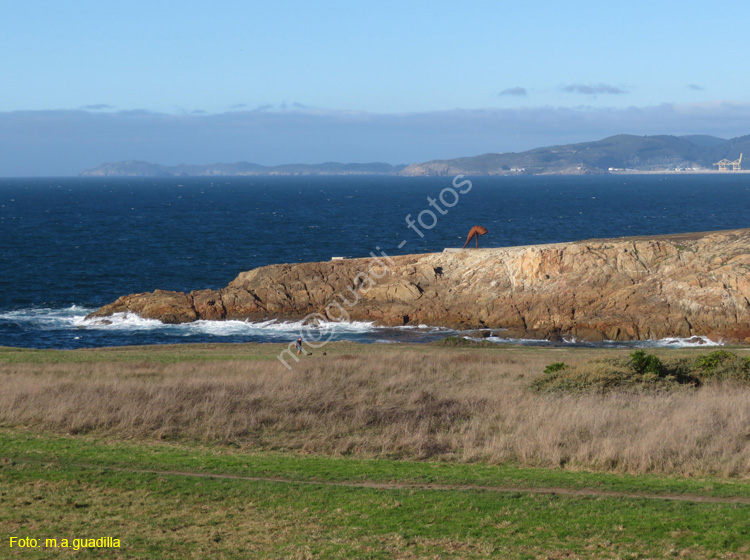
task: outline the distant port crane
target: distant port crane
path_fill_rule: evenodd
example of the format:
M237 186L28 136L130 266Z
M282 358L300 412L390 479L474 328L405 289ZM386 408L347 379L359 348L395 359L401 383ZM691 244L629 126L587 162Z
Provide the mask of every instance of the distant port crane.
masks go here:
M741 171L741 163L743 154L741 152L739 159L732 161L724 159L712 165L718 166L718 171L730 171L729 165L731 167L731 171Z

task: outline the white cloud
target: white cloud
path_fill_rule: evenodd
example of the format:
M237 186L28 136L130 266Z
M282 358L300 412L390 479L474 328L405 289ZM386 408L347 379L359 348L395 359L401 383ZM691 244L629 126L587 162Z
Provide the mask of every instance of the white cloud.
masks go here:
M501 91L498 95L503 96L525 96L529 93L526 88L518 86L519 87L508 88Z
M93 104L89 105L86 105L81 107L81 109L88 110L103 110L114 109L115 107L111 105L105 104Z
M571 93L576 93L586 95L609 94L623 94L628 93L628 91L616 86L601 83L599 84L572 84L561 86L559 89L564 92Z

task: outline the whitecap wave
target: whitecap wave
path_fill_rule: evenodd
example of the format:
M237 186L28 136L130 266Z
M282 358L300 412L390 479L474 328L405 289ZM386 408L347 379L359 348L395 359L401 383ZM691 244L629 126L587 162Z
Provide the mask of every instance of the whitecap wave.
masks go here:
M306 324L301 321L279 321L275 319L257 322L246 320L200 320L188 323L174 324L166 324L154 319L145 319L135 314L127 313L117 313L107 317L84 319L80 322L80 326L85 328L109 330L127 330L136 331L143 330L164 329L176 334L187 336L198 334L217 336L234 336L243 335L266 336L290 335L302 332L319 332L331 335L368 333L377 328L370 322L335 322L317 321L314 325Z
M417 325L405 325L388 327L386 326L379 326L375 328L398 330L413 331L436 332L440 332L453 333L458 332L452 329L446 327L436 326L432 326L424 324Z
M146 319L134 313L119 313L106 317L85 318L96 309L75 305L62 308L29 308L0 312L0 323L11 324L28 331L79 331L119 336L133 334L161 336L202 339L220 337L273 342L302 336L310 340L356 340L364 342L388 343L401 342L428 342L446 336L461 335L460 331L422 324L393 327L377 326L373 322L361 321L328 321L318 320L312 324L301 321L282 321L275 319L263 321L235 320L203 320L180 324L166 324L154 319ZM636 341L605 341L594 343L567 338L560 342L536 339L508 338L498 336L482 337L463 335L467 339L477 341L488 341L500 344L516 344L528 346L580 346L614 348L665 347L670 348L723 346L723 341L714 341L704 336L684 338L671 337L658 340ZM492 329L496 334L503 329Z
M640 341L642 346L651 347L692 347L715 346L724 346L724 340L714 341L705 336L692 336L694 337L684 338L670 337L652 341Z
M687 338L671 337L655 340L615 341L587 342L578 340L574 337L563 338L562 343L557 343L544 339L504 338L494 336L481 338L466 336L464 338L475 341L487 341L498 343L525 345L560 345L602 347L629 348L666 348L707 347L724 346L724 341L714 341L705 336L695 336Z
M0 321L10 323L14 323L22 326L26 328L34 328L42 330L52 330L76 328L87 315L95 310L76 305L72 305L65 308L28 308L8 311L0 313Z
M531 345L548 345L553 344L551 341L543 339L508 338L503 338L495 336L485 337L478 337L464 336L463 338L477 342L486 341L502 344L514 344L530 346Z
M77 322L76 326L80 328L91 329L116 330L131 330L135 331L146 330L154 330L167 326L159 320L144 318L136 314L127 312L123 312L104 317L95 317L88 319L84 316Z

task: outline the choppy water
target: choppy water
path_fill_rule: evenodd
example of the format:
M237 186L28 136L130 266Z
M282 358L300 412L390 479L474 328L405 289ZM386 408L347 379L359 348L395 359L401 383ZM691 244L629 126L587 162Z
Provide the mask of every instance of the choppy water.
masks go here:
M184 291L223 287L242 271L273 263L327 260L334 256L366 256L372 251L399 254L441 251L445 247L460 247L471 225L484 225L490 232L481 238L480 246L493 247L567 241L581 239L713 230L747 227L750 214L750 176L743 175L545 177L470 177L471 187L451 178L348 177L0 179L0 346L63 348L185 342L289 341L299 335L301 324L200 321L189 325L168 325L124 315L110 322L83 320L87 313L123 294L163 289ZM427 326L399 329L379 328L367 323L331 324L321 336L369 342L428 341L453 333ZM681 341L662 341L658 344L685 344ZM409 229L406 216L417 223Z

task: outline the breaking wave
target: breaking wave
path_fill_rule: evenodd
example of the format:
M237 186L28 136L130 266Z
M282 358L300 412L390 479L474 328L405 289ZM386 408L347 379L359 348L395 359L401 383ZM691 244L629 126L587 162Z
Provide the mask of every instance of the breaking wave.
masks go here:
M166 324L154 319L146 319L132 313L120 313L107 317L85 319L94 309L76 305L63 308L31 308L0 312L0 326L9 338L0 344L27 347L65 348L144 344L160 344L180 342L288 342L300 336L311 342L342 340L371 343L418 343L431 342L452 335L462 335L460 331L421 324L417 326L383 327L370 322L318 321L313 322L268 320L264 321L234 320L216 321L202 320L180 324ZM723 344L704 337L668 338L657 340L622 342L605 341L594 343L569 339L559 342L544 340L491 336L486 338L464 335L467 339L479 341L484 340L500 344L513 344L529 346L570 346L620 348L645 347L684 347L719 346Z
M288 342L300 336L314 342L338 340L373 343L382 342L429 342L456 332L448 329L427 326L383 327L362 321L317 321L313 322L269 320L265 321L233 320L212 321L204 320L179 324L166 324L154 319L143 318L133 313L118 313L107 317L85 318L96 309L73 305L65 308L34 308L14 310L0 313L0 328L7 333L7 339L0 344L27 347L64 348L144 344L160 344L180 342Z
M704 336L695 336L687 338L670 337L657 340L615 341L588 342L579 341L574 338L564 338L562 342L557 342L541 339L528 339L506 338L494 336L482 338L467 336L463 338L475 341L488 341L500 344L517 344L529 346L569 346L615 348L658 348L671 347L675 348L713 346L723 346L723 341L714 341Z

